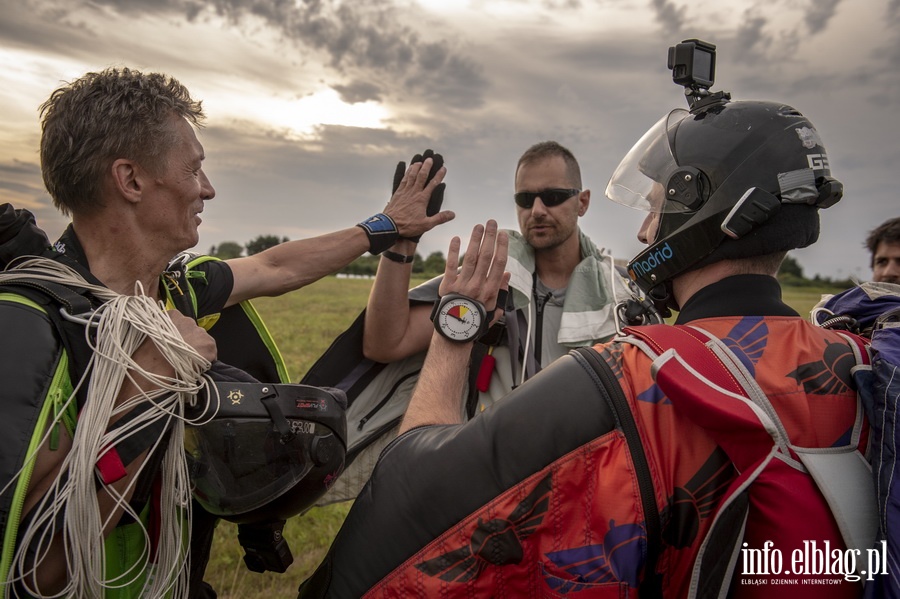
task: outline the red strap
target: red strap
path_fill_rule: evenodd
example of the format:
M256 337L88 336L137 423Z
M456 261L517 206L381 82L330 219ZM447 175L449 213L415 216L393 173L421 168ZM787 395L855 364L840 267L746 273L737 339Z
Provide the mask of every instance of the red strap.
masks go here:
M126 476L127 472L119 454L115 447L111 447L98 458L96 463L96 467L102 481L105 485L109 485L118 481Z
M747 397L747 393L731 373L705 344L705 340L699 332L683 325L667 325L662 324L637 327L625 327L624 332L644 341L660 355L669 349L675 349L682 358L702 375L715 384L733 393Z

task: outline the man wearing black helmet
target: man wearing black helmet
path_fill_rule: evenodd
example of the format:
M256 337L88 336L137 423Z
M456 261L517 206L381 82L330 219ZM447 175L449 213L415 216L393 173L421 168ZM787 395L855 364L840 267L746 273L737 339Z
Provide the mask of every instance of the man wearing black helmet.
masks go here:
M812 123L791 107L769 102L733 102L721 95L666 115L636 145L617 168L607 188L608 198L650 212L638 235L649 247L628 264L632 279L662 307L679 310L678 326L660 325L631 329L611 342L571 352L512 392L511 396L462 425L451 381L464 368L471 342L456 342L434 333L428 358L397 440L384 453L320 568L301 588L301 597L406 596L477 597L567 596L740 597L861 597L858 569L842 561L826 572L809 555L830 548L842 555L863 555L872 538L843 516L864 511L859 503L842 513L828 474L857 474L867 430L849 374L860 354L853 340L810 325L782 301L775 274L787 250L813 244L819 233L819 210L841 199L841 185L831 177L826 151ZM485 253L467 252L463 272L488 272ZM488 299L496 282L487 274L469 297Z

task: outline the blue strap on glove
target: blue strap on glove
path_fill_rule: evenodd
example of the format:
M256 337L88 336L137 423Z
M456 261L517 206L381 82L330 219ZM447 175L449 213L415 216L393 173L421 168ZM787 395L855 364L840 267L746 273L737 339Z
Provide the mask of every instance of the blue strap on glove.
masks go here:
M369 252L375 256L394 245L399 237L398 230L393 220L387 215L383 213L378 213L356 225L360 227L366 232L370 244Z

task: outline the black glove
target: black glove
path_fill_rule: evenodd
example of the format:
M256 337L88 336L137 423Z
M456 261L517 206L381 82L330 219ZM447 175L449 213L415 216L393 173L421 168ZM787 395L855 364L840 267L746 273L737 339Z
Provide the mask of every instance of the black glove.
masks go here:
M423 154L417 154L410 160L410 165L421 162L430 157L433 161L431 169L427 178L426 183L431 181L439 169L443 166L444 162L442 155L434 153L431 149L427 149ZM447 184L441 183L434 188L426 209L426 216L432 216L436 214L440 211L442 204L444 191ZM397 166L393 180L392 195L396 192L403 177L406 171L406 162L400 161ZM421 239L421 235L404 238L417 242Z

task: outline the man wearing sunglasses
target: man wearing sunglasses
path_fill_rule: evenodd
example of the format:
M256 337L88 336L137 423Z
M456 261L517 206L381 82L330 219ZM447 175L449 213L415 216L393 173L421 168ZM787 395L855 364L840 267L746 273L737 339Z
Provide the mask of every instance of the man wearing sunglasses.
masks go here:
M601 251L580 229L577 220L588 211L591 191L583 188L579 165L572 152L553 140L532 145L519 159L515 173L515 201L520 231L504 231L509 243L507 270L511 273L506 299L498 299L501 308L485 319L493 324L486 333L479 331L467 374L464 409L467 418L487 408L572 348L591 345L611 338L616 331L615 305L633 295L614 267L612 258ZM416 241L401 237L382 257L366 310L305 375L304 384L348 388L348 466L319 505L355 499L372 470L380 452L396 435L397 425L404 414L436 326L441 326L439 278L409 290ZM446 315L442 324L465 326L463 322ZM436 187L430 205L441 198L442 186ZM444 163L441 155L433 155L438 164Z
M571 151L553 140L532 145L519 159L515 173L515 203L520 232L509 231L509 293L503 316L481 340L473 365L477 373L478 397L471 396L470 412L483 410L574 347L587 346L610 338L615 332L615 304L629 293L612 262L579 228L578 221L590 207L591 191L583 188L579 165ZM430 300L422 290L407 297L412 264L396 261L395 255L410 256L415 253L415 243L402 239L382 259L366 312L371 315L391 313L392 319L366 318L363 348L366 358L386 364L426 351L434 327L432 323L432 302L439 300L431 284L424 287L433 291Z

